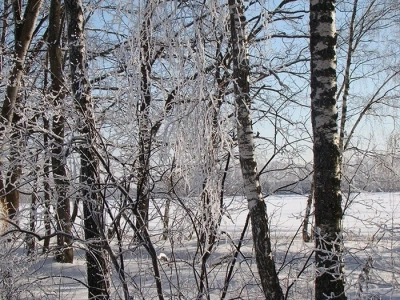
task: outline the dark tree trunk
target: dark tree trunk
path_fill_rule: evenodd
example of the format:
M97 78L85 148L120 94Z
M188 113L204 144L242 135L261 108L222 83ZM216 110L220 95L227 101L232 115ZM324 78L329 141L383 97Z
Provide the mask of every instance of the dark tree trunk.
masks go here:
M86 257L87 265L88 295L88 299L109 299L110 295L110 290L109 265L107 257L104 232L105 226L104 222L103 209L104 204L100 192L101 191L99 173L99 160L95 153L95 137L96 133L92 98L86 67L85 39L84 34L84 20L83 9L81 0L66 0L65 4L68 22L68 36L70 51L70 61L72 84L72 89L77 110L80 117L80 125L79 130L82 140L79 150L80 154L80 180L81 192L80 197L83 203L84 223L85 238L87 245Z
M257 266L265 299L272 300L279 300L284 298L277 274L271 248L271 244L266 206L262 196L257 171L257 164L255 159L253 133L251 114L250 112L251 102L250 98L248 48L246 38L245 23L245 17L243 11L243 2L240 0L229 0L233 67L233 77L236 107L237 107L237 131L239 150L239 154L245 191L251 218L253 239Z
M305 214L303 224L302 236L304 242L310 242L311 238L312 239L313 234L312 231L310 236L309 232L309 228L311 213L313 200L314 190L314 185L313 180L312 178L310 193L307 199ZM314 229L310 230L313 231L313 230Z
M54 116L52 130L56 138L51 146L52 152L52 168L56 192L57 201L56 208L57 230L65 234L57 235L57 248L56 259L58 262L69 263L73 263L73 252L71 234L70 201L67 195L69 186L65 164L64 137L64 117L62 113ZM60 0L52 0L50 6L49 27L48 46L51 75L51 89L53 101L57 111L63 111L60 107L65 97L65 86L63 70L63 63L61 45L61 38L63 23L63 14Z
M140 85L141 91L138 115L139 127L139 139L138 148L139 152L137 169L137 205L136 226L141 231L148 227L148 214L150 198L150 162L152 142L150 113L151 95L151 84L150 79L152 64L150 37L151 17L153 8L150 2L146 4L146 11L144 15L144 19L140 33L140 47L141 65L140 69L141 75L141 80Z
M43 0L31 0L27 3L24 15L22 15L22 8L17 1L13 1L12 5L15 24L15 55L14 64L10 73L3 104L1 112L2 120L0 126L0 138L2 141L8 127L17 123L15 109L18 100L18 95L21 83L26 56L28 50L33 36L35 26L41 6ZM19 208L19 192L17 189L18 182L21 172L20 165L17 161L20 154L18 151L19 138L18 129L15 133L11 131L12 153L10 154L11 168L7 171L7 175L5 179L5 196L0 197L0 204L2 208L6 210L7 217L11 219L15 216ZM3 174L0 174L1 179Z
M10 6L9 0L4 0L3 7L3 13L4 17L2 21L2 27L0 41L0 74L3 70L4 58L4 54L6 47L6 37L9 25L8 22L8 16L10 12L11 4ZM7 204L5 197L5 191L3 174L0 170L0 216L4 217L8 216L7 215L6 203ZM5 230L6 223L0 223L0 234ZM2 165L2 161L0 158L0 168ZM1 127L0 130L4 130ZM0 126L3 127L3 125Z
M12 219L15 218L19 208L20 196L18 189L18 181L21 174L21 170L19 162L17 162L18 158L18 154L19 153L15 152L10 155L11 159L15 164L11 167L7 173L5 187L5 196L6 206L8 218ZM15 138L15 135L12 136Z
M138 156L136 168L137 176L137 191L136 208L134 212L136 219L136 225L143 234L143 229L147 229L149 220L149 205L152 188L151 177L150 161L152 154L152 142L154 137L157 133L162 123L162 119L157 120L153 125L150 114L150 106L152 102L151 89L151 73L153 65L156 60L163 52L162 50L154 51L152 44L151 20L153 12L155 8L155 3L151 1L146 1L146 5L142 25L140 32L140 73L141 77L140 88L141 93L140 97L140 101L138 105L138 133ZM165 111L168 112L172 109L171 103L174 98L176 93L176 89L170 93L165 102Z
M151 13L149 13L149 4L146 3L146 11L144 15L144 19L140 33L140 57L141 61L140 72L141 76L140 87L141 92L138 113L139 130L138 137L138 151L139 151L136 170L137 172L137 188L136 203L137 207L135 215L137 228L142 232L148 225L148 213L150 197L149 192L149 182L150 178L149 163L151 147L151 142L149 112L149 107L151 102L150 81L151 66L150 57L150 43L149 32Z
M33 191L31 195L30 217L30 224L29 228L30 232L35 233L36 229L37 206L38 201L37 192L37 186L38 182L35 182L35 186ZM36 243L35 239L32 235L28 235L26 236L27 250L27 254L30 255L34 254L36 249Z
M50 158L48 153L46 152L45 160L43 168L44 174L43 182L44 194L44 204L45 208L44 213L44 217L45 235L48 236L44 239L43 246L43 254L50 250L50 239L51 229L51 189L49 180L50 168ZM45 149L49 149L49 138L47 133L43 133L43 144ZM43 125L45 130L48 131L50 130L49 125L49 120L43 115Z
M9 82L6 89L6 95L2 109L2 117L10 124L12 123L20 85L22 77L27 52L31 42L39 12L42 4L42 0L30 0L27 5L23 17L22 14L21 8L18 1L13 1L13 8L15 24L15 57L14 64L9 77Z
M336 75L336 40L335 17L335 1L319 0L310 1L310 22L311 80L311 94L312 120L314 143L314 183L315 217L316 263L315 299L324 299L328 296L332 299L346 299L344 292L344 285L342 265L342 243L341 222L342 216L340 182L340 162L339 139L337 121L338 113L336 99L337 82Z
M8 16L10 12L11 4L10 6L9 0L4 0L3 5L3 10L2 12L3 16L1 32L0 39L0 73L2 74L4 59L4 54L6 47L6 37L9 25L8 22Z

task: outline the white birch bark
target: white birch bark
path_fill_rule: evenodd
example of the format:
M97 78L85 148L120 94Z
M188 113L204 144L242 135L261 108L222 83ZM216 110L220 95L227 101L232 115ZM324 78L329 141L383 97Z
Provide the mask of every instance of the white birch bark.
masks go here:
M335 16L335 1L313 0L310 4L310 22L311 80L311 110L314 142L314 187L315 209L316 274L315 287L315 299L325 299L326 295L333 296L337 299L345 299L341 257L342 246L341 225L342 216L340 182L340 162L339 139L337 122L338 114L336 99L337 82L336 75L336 39Z
M249 71L248 48L246 40L245 25L245 18L243 10L243 2L240 0L229 0L229 4L231 24L231 35L233 66L233 74L235 98L237 114L237 130L240 161L245 192L251 217L253 238L257 266L265 299L276 300L283 299L283 294L279 283L279 279L276 272L274 259L272 254L268 223L268 218L266 210L266 205L262 196L257 171L257 164L255 159L253 133L251 114L251 104L249 82Z

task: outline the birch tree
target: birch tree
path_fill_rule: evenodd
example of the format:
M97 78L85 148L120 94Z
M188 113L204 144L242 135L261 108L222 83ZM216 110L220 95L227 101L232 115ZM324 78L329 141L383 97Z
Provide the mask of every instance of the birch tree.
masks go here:
M249 78L249 65L245 26L246 21L243 11L243 2L239 0L229 0L233 69L234 90L237 115L237 132L239 151L239 157L242 173L246 197L251 218L253 239L257 266L265 298L273 300L283 299L283 295L275 268L275 264L271 248L271 243L266 209L266 205L262 197L257 170L257 164L255 158L252 122L250 110L251 106Z
M392 1L355 0L350 2L344 1L338 1L337 8L341 13L337 18L337 35L338 39L337 46L337 70L338 86L336 97L339 109L338 115L339 123L339 148L341 156L341 185L342 191L347 190L349 194L359 187L354 186L354 174L350 170L352 165L360 166L359 161L351 159L363 153L367 155L372 151L375 143L370 139L371 143L358 143L365 138L366 127L371 120L391 118L396 115L397 108L394 99L398 98L398 83L396 79L399 73L399 69L393 66L398 66L397 51L394 40L388 32L396 29L395 19L398 14L399 4ZM308 224L307 211L311 211L311 202L308 201L304 224ZM347 202L344 211L349 206ZM387 112L390 107L391 113ZM348 195L343 197L349 199Z
M335 94L337 89L336 74L336 40L335 17L335 1L316 0L310 2L310 41L311 63L311 108L314 143L314 187L315 209L316 274L315 287L315 299L333 298L338 299L346 299L344 292L344 283L342 265L342 244L341 221L342 216L340 182L340 160L339 141L337 121L338 114Z
M105 245L103 208L104 204L100 193L99 160L93 148L96 146L96 128L93 103L86 66L86 59L83 6L81 0L66 0L65 5L68 23L69 56L70 60L72 90L76 108L79 115L78 128L81 140L79 145L80 163L80 196L82 200L83 206L85 239L87 244L86 254L88 289L88 299L109 299L110 289L109 268Z

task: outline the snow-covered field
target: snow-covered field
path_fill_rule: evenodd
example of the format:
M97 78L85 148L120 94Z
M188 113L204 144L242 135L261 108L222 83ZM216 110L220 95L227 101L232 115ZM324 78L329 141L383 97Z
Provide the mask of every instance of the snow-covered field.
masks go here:
M344 244L346 285L348 299L400 299L400 194L393 193L353 194L350 199L351 205L346 209L343 224L345 240ZM2 243L0 264L2 277L0 283L3 288L0 299L87 299L84 251L78 241L76 245L74 264L64 264L56 263L51 256L44 256L39 253L31 259L23 254L23 241L18 239L11 243ZM301 228L307 197L295 195L269 196L267 202L273 246L282 287L288 299L313 299L313 243L303 243L301 235ZM238 249L239 242L247 217L246 201L240 198L226 198L225 203L225 212L221 222L219 240L208 261L207 268L208 291L211 299L221 299L223 288L236 251L239 250L225 299L263 299L258 283L255 263L252 257L252 242L249 227L245 233L242 246ZM185 201L185 209L179 204L171 206L170 229L168 240L162 240L162 221L159 214L163 211L163 200L157 200L153 207L153 216L150 226L150 233L157 252L166 254L169 258L169 262L160 262L164 294L165 299L196 299L198 295L199 275L200 267L196 235L189 220L190 200ZM124 262L129 292L133 299L158 299L149 255L144 248L132 239L133 233L128 231L122 245ZM112 276L112 299L123 299L122 284L114 270ZM111 241L113 249L118 250L115 241Z

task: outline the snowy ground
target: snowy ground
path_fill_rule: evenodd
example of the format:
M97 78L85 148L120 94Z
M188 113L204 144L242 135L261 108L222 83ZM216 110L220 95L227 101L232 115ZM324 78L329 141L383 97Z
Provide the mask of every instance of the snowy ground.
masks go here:
M346 210L343 223L345 239L344 258L348 299L400 299L400 194L390 193L352 195L352 205ZM84 258L84 250L79 250L80 244L76 244L74 264L60 264L55 262L51 256L37 255L33 261L23 255L22 241L17 240L11 246L5 242L0 250L1 286L0 299L82 299L87 299ZM313 243L304 243L301 238L301 225L307 197L289 195L268 197L267 201L271 233L276 260L282 287L288 299L313 299ZM156 208L151 224L152 240L158 253L165 253L170 259L170 263L160 262L165 299L195 299L198 295L198 273L200 269L199 258L196 254L197 240L188 220L187 211L191 208L189 199L184 210L181 206L172 206L170 223L172 229L169 240L161 239L162 223ZM247 217L246 202L238 198L226 199L226 213L222 220L220 239L208 262L208 279L210 299L221 299L221 291ZM146 250L132 240L132 234L127 232L124 242L124 259L130 295L135 299L157 299L150 259ZM263 299L258 283L255 264L252 258L252 245L249 227L245 236L225 299ZM123 299L121 284L116 273L112 273L112 299ZM162 207L163 202L159 200L154 207ZM371 263L372 267L369 273L367 262ZM9 270L10 277L4 276ZM11 292L7 298L7 289Z

